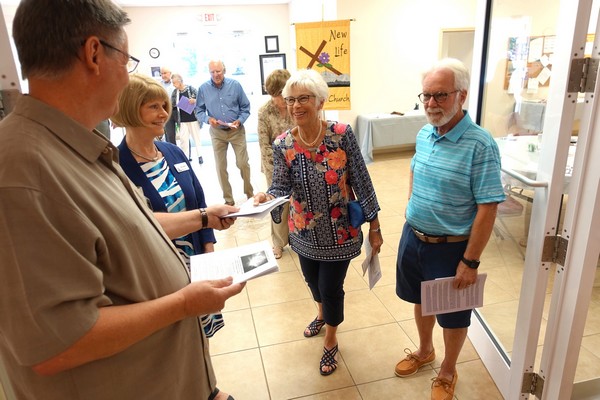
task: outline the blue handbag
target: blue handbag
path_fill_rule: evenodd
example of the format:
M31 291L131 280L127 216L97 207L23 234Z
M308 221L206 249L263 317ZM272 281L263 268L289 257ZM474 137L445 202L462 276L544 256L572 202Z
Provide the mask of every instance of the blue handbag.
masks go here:
M348 214L350 225L358 229L365 221L365 216L362 208L358 200L352 200L347 203Z

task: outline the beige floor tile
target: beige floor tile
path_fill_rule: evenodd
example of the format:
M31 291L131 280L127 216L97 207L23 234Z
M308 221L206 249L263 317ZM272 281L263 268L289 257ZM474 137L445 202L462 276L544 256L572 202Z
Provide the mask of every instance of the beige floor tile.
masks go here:
M384 240L388 239L389 235L394 234L401 234L405 221L404 214L400 215L396 215L386 216L380 219L381 226L382 232L384 236ZM396 241L396 249L398 243Z
M258 349L253 349L215 356L212 356L212 361L217 379L217 384L219 388L225 392L230 394L237 400L262 400L269 399L269 394L260 353Z
M238 310L247 309L250 307L248 295L247 288L245 288L237 295L229 298L226 302L223 312L226 312Z
M295 254L288 245L283 250L281 259L277 260L280 272L298 271L298 269L294 257Z
M300 340L261 348L266 378L272 400L282 400L311 395L353 386L354 384L343 359L343 349L338 354L338 368L331 376L321 376L319 372L319 363L322 353L322 340Z
M391 323L395 321L392 316L373 292L367 289L363 289L346 293L345 299L344 322L338 327L338 332L343 332L355 329L359 329Z
M368 288L368 278L365 274L365 277L362 276L362 268L360 264L351 263L350 267L348 269L344 283L344 291L347 293L351 291L366 289Z
M363 400L357 388L355 387L350 387L348 388L340 389L327 392L304 397L297 398L296 400Z
M487 304L479 310L496 336L504 348L509 352L511 352L513 347L517 313L518 311L518 300L513 300L500 303Z
M576 369L575 378L575 382L579 382L588 380L596 378L600 378L600 358L591 351L587 350L587 348L583 347L580 350L579 357Z
M366 384L358 385L358 389L360 392L363 400L414 400L429 399L431 391L431 379L436 376L432 370L428 369L406 378L393 377L388 379L371 382Z
M258 343L257 339L251 309L242 310L223 313L225 326L220 330L210 339L210 350L211 354L215 355L234 352L258 347Z
M600 358L600 334L593 334L595 335L584 336L582 339L582 347L589 351L591 353Z
M584 336L594 335L600 333L600 314L598 311L600 307L598 307L593 303L591 303L587 313L586 322L584 330Z
M482 362L479 359L471 361L457 364L458 380L455 389L455 397L458 399L474 399L497 400L502 400L503 398Z
M256 332L260 346L265 346L304 339L303 333L306 327L315 317L317 313L317 309L316 305L312 299L303 299L300 300L253 308L252 310L256 328ZM323 328L320 337L325 333Z
M401 299L396 295L395 288L395 284L393 285L377 286L372 290L396 321L410 320L414 319L414 305Z
M358 384L394 377L394 368L399 359L399 355L403 353L403 349L412 346L411 341L397 323L394 323L375 327L344 332L338 335L339 345L343 352L345 362L354 381Z
M397 257L398 247L401 236L401 232L395 233L383 232L384 243L383 243L381 252L380 253L380 257L393 257L394 259Z
M311 298L310 293L304 282L300 272L296 271L291 271L287 272L280 272L265 276L249 281L246 287L248 291L251 307L257 307L273 304L283 303L296 300Z

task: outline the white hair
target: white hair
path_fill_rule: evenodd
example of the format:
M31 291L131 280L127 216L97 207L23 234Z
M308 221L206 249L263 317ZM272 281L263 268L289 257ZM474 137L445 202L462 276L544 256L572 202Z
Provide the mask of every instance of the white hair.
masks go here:
M450 70L453 74L455 82L454 81L455 90L467 91L469 87L470 81L470 74L468 70L464 64L460 60L453 58L444 58L435 63L434 65L422 74L422 81L431 73L437 70L445 69Z

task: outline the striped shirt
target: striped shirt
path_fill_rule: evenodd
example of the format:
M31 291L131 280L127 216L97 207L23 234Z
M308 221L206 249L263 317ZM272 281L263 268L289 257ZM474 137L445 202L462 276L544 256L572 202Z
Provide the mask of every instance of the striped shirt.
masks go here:
M413 183L411 196L406 211L407 222L416 229L432 235L469 235L477 210L477 205L504 201L505 197L501 181L499 149L491 135L472 121L468 113L464 110L464 116L459 123L443 136L438 135L436 128L429 124L425 125L417 135L416 152L411 162L411 169L413 173Z
M139 163L142 170L146 175L152 184L162 197L168 212L172 213L186 211L186 207L184 195L182 190L174 175L170 171L169 166L164 157L154 162L143 162ZM217 313L215 314L203 315L200 317L202 326L207 337L211 337L224 326L223 314ZM175 246L184 260L188 269L190 269L190 256L195 255L191 233L173 240Z

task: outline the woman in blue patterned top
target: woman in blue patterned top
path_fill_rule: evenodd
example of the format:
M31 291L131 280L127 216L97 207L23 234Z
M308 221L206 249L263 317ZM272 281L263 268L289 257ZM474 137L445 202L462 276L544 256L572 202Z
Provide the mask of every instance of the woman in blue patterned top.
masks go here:
M126 128L126 135L119 146L119 161L124 171L136 186L142 189L154 212L158 214L164 212L175 213L193 210L204 210L206 206L204 192L184 152L173 144L156 140L164 131L164 125L168 119L171 108L170 99L163 87L153 79L142 75L131 75L129 83L120 96L118 113L111 118L114 124ZM195 217L185 219L185 223L170 227L171 232L166 231L189 268L191 255L214 251L215 236L212 229L200 229L201 218ZM212 337L216 331L224 326L222 314L213 314L201 318L207 337Z
M327 376L337 369L337 328L343 320L344 295L343 284L350 261L360 254L363 237L361 229L350 225L347 205L354 192L370 225L368 238L374 254L378 253L383 242L377 215L379 208L373 185L350 125L322 120L320 116L328 93L328 86L320 74L313 70L301 70L292 75L282 91L290 114L296 126L277 137L273 145L274 168L272 184L266 193L260 193L255 196L255 202L260 203L276 197L290 195L290 211L288 221L290 246L298 254L304 276L318 307L318 315L307 327L303 334L307 337L318 335L322 327L326 327L323 354L320 364L320 373Z

